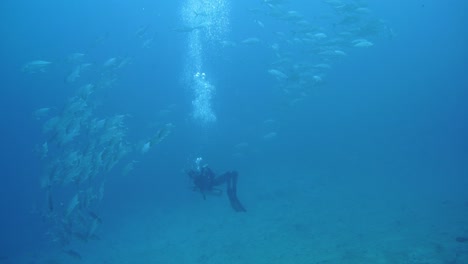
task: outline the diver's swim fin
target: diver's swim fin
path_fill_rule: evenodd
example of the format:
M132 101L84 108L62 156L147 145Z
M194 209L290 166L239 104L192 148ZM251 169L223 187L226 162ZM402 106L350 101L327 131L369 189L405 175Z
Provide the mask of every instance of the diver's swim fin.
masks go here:
M228 195L230 202L232 208L237 212L246 212L246 210L240 202L233 191L234 190L228 189Z

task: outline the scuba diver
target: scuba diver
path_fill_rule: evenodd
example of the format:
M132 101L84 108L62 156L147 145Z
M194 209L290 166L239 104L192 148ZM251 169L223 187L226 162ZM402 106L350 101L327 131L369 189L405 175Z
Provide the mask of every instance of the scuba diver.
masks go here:
M237 197L237 181L238 173L235 171L229 171L217 176L215 174L207 165L201 166L200 165L202 158L197 158L195 162L196 164L196 169L192 169L187 172L188 176L190 177L194 184L193 191L199 191L202 195L204 200L206 198L206 194L213 194L218 196L222 194L222 190L215 188L215 187L226 183L227 187L227 191L228 197L230 201L231 207L237 212L245 212L246 210L240 202Z

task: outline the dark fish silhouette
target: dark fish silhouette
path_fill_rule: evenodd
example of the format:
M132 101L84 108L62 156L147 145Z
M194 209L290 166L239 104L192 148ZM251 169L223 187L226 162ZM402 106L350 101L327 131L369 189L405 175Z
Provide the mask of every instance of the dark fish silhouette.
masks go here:
M63 252L65 253L71 257L78 260L82 260L82 259L81 255L77 252L73 250L69 249L69 250Z

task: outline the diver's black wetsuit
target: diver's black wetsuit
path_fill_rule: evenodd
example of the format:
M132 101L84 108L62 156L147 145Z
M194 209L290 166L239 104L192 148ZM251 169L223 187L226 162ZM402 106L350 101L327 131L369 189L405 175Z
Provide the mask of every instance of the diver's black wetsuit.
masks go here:
M246 210L240 202L237 197L237 179L238 175L236 171L230 171L220 175L216 177L213 171L209 168L205 166L198 170L192 170L188 171L188 174L195 184L194 189L200 191L204 199L206 199L206 193L221 194L220 190L213 188L226 182L227 188L227 192L230 202L232 208L237 212L245 212Z

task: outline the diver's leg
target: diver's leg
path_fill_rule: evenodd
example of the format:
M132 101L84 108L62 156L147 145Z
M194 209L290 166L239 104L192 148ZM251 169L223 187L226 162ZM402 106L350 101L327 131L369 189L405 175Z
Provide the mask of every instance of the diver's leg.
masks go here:
M230 182L232 190L233 190L234 195L237 195L237 181L238 173L236 171L232 171L234 172L231 172Z
M230 173L228 178L227 179L227 191L231 205L232 208L237 212L243 212L247 211L245 209L240 202L237 197L237 176L238 176L237 172L234 171Z
M230 177L230 173L228 172L225 173L218 176L213 179L213 186L218 186L226 182L229 182L228 178Z

